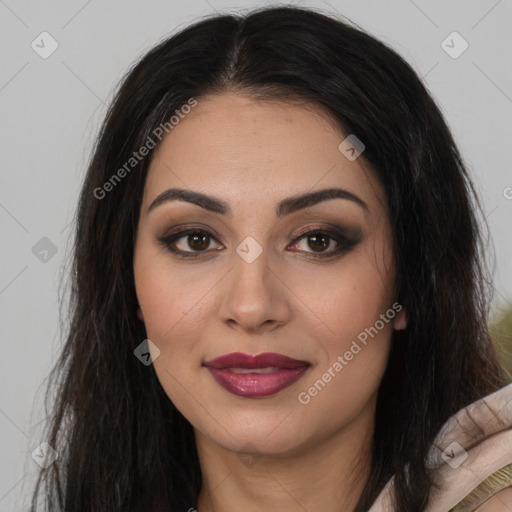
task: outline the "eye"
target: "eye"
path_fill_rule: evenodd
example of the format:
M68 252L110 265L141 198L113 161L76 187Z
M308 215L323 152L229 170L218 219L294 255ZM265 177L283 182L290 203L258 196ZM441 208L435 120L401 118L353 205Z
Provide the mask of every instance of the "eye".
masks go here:
M344 233L318 229L303 230L298 238L297 237L291 246L293 248L298 247L300 242L304 240L305 249L299 249L299 252L303 252L312 258L324 258L331 257L349 250L359 242L360 236L346 236ZM201 257L201 253L210 252L212 242L217 240L209 231L201 229L193 228L184 230L161 237L157 240L170 251L178 257L187 258L196 258ZM222 246L221 245L213 250L221 250ZM313 251L308 251L308 247ZM332 248L333 243L336 245Z
M304 252L308 253L310 257L317 258L329 257L347 251L358 243L359 239L350 238L340 233L322 229L312 229L301 232L299 237L297 238L292 247L298 246L300 241L304 240L306 248ZM335 242L335 247L329 251L327 251ZM313 249L311 253L307 249L307 248Z
M199 257L201 252L205 252L210 246L212 240L217 240L208 231L196 229L189 229L159 238L160 243L164 245L170 252L182 257Z

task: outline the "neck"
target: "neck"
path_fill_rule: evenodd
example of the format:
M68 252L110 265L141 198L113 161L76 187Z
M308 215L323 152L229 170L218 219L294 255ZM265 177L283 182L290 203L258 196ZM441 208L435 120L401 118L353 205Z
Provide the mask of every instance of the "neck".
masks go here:
M371 456L371 441L373 437L374 403L372 403L348 425L317 442L311 441L288 454L242 455L225 449L196 431L196 443L202 474L202 488L199 496L197 512L233 512L241 510L248 512L259 512L263 510L278 510L282 512L302 512L306 510L328 512L353 511L360 497L369 473Z

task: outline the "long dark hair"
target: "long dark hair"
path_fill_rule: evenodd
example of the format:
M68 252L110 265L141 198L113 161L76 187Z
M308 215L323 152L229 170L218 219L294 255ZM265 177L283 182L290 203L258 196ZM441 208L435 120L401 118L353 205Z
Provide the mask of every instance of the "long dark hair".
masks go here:
M354 133L366 146L362 156L385 188L394 236L399 302L407 309L408 329L394 333L388 366L379 389L370 474L355 511L367 511L389 478L395 474L396 512L422 511L434 482L423 464L430 446L441 425L459 409L506 384L509 378L497 361L487 327L490 294L488 274L484 259L478 200L457 147L438 107L412 68L395 51L354 26L316 10L282 6L260 9L243 16L217 15L200 20L155 46L126 74L115 95L97 139L78 203L71 278L70 317L65 346L50 376L56 390L46 441L58 451L59 459L40 473L32 501L33 512L42 483L47 510L84 511L186 510L196 506L202 479L191 425L172 404L160 384L152 366L145 366L134 355L134 349L147 337L142 323L137 320L133 267L134 239L150 155L127 168L126 163L171 116L190 100L228 91L246 93L260 99L308 102L329 113L345 134ZM127 170L122 180L112 181L112 177L124 165Z

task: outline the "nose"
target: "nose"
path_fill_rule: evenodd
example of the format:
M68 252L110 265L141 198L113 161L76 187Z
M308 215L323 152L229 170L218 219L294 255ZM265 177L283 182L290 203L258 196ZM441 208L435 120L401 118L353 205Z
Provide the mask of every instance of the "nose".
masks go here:
M221 320L232 328L249 333L261 333L269 331L287 323L291 317L290 296L291 292L277 272L270 267L266 253L264 250L255 260L249 263L237 254L233 258L233 267L227 276L221 289L222 297L220 304L219 313Z

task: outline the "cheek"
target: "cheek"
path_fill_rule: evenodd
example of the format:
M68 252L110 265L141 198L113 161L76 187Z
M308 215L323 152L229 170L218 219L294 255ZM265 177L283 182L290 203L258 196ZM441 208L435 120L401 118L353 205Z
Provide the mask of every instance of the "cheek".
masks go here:
M200 421L201 417L195 406L197 400L191 400L191 396L196 396L197 374L202 362L199 356L198 344L203 330L200 318L204 313L204 294L211 286L202 279L200 287L192 284L194 280L183 273L171 272L165 257L153 255L150 249L142 248L135 260L134 269L137 297L144 316L144 322L148 339L155 343L160 351L159 355L154 359L153 364L157 377L169 398L180 411L193 422Z
M390 271L388 255L381 250L381 261L375 258L375 251L358 251L345 259L344 264L330 274L328 279L317 281L314 288L304 286L297 291L301 297L308 297L308 308L315 313L308 316L314 320L309 322L310 332L320 350L317 366L300 390L307 394L303 401L311 400L311 408L320 410L334 403L344 404L349 415L352 407L356 409L365 402L377 389L386 367L390 346L395 312L392 308L393 300L393 275Z
M205 272L188 264L187 269L181 269L171 263L170 256L147 243L139 248L134 260L134 273L137 296L143 315L147 336L160 350L159 356L154 360L153 365L158 378L169 397L178 408L192 415L193 409L190 394L197 395L196 390L200 385L197 376L202 370L204 348L200 344L208 335L208 323L214 313L212 309L215 299L215 286L219 279L217 272Z
M328 433L356 418L376 395L387 365L392 333L392 319L394 315L383 289L376 289L375 284L382 282L371 279L364 281L354 276L335 288L326 292L330 300L326 300L321 308L316 311L328 328L323 327L311 333L317 343L319 360L311 375L302 383L296 398L305 415L305 422L315 425L321 432ZM338 414L331 414L335 409Z
M308 315L312 320L311 326L318 325L316 338L332 356L333 351L341 350L361 333L375 324L379 319L393 304L393 276L384 260L376 261L363 251L358 251L346 258L341 266L332 267L332 271L314 280L297 280L294 286L298 296L304 298L305 310L310 310L315 315ZM379 329L389 336L392 324L389 320L383 327L379 321Z
M192 340L194 332L200 332L199 326L195 320L204 308L206 291L213 285L213 277L203 273L201 277L195 278L191 270L181 271L170 264L170 255L165 254L161 249L152 247L148 241L141 240L141 246L136 249L134 261L134 274L137 297L142 310L147 333L149 338L153 337L161 350L169 349L169 340L181 338L185 335Z

